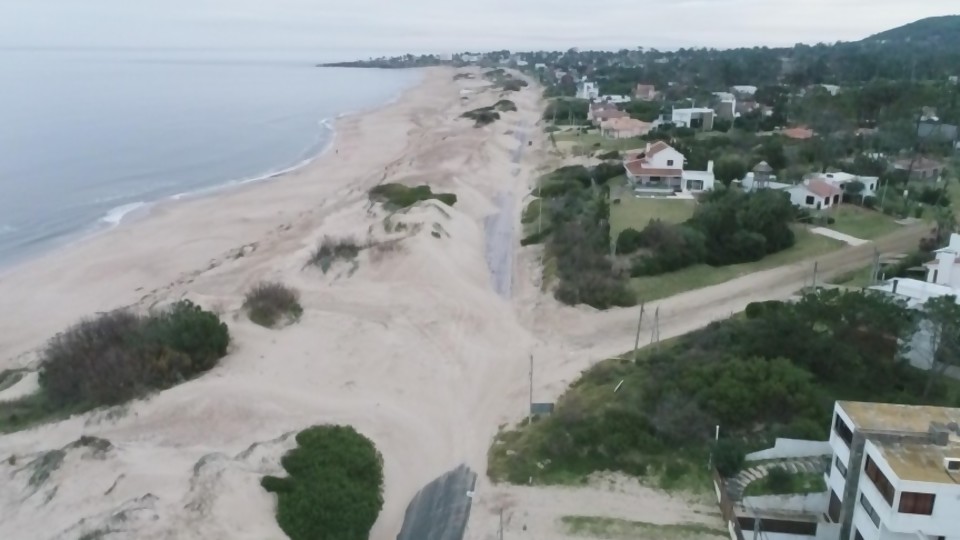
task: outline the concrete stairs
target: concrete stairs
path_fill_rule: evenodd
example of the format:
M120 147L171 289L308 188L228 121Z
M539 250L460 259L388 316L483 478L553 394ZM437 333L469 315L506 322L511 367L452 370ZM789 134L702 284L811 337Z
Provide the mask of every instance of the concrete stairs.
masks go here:
M810 457L769 460L758 462L748 462L749 467L739 472L734 478L728 479L725 483L728 494L735 501L741 501L746 487L750 484L766 477L769 470L779 467L784 469L791 473L823 473L829 470L830 462L830 456L814 456Z

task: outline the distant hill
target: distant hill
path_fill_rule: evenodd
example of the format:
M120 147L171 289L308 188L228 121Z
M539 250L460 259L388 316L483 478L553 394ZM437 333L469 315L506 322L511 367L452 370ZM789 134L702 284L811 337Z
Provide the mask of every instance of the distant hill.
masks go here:
M865 38L861 43L877 43L884 42L890 44L930 45L940 47L960 47L960 15L945 16L926 18L889 30Z

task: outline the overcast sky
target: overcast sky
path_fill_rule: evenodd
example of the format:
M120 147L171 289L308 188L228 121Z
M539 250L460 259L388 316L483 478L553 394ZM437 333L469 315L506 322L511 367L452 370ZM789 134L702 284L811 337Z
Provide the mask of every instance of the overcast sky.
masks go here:
M929 16L960 13L960 0L603 0L597 2L565 0L37 0L0 0L0 47L90 47L298 49L314 51L320 60L408 52L448 52L507 48L513 50L585 48L610 49L644 47L667 49L701 46L726 47L848 41Z

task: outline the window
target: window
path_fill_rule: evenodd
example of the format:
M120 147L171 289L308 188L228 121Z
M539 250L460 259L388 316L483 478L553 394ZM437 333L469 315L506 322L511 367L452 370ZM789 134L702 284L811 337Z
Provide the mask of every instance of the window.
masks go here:
M811 205L814 203L814 197L809 195L808 195L805 200L806 204Z
M847 476L847 468L843 462L838 458L840 457L836 457L834 462L837 469L844 478Z
M933 280L931 280L935 283L937 283L938 277L938 271L936 268L933 273Z
M830 489L830 499L828 509L828 518L834 523L839 523L842 504L841 500L833 489Z
M866 475L874 484L891 507L892 507L895 494L895 489L884 475L870 456L867 456L864 471Z
M863 493L861 493L860 500L861 505L864 509L868 515L875 526L879 527L880 521L880 517L867 499Z
M674 160L668 160L667 163L668 166L673 166L674 164Z
M840 195L834 195L833 199L833 203L836 204L838 204L840 200Z
M935 494L907 492L902 492L899 507L899 513L905 513L923 515L932 515L935 499Z
M853 435L850 429L839 415L835 416L834 429L838 436L846 443L848 447L852 444L852 439Z

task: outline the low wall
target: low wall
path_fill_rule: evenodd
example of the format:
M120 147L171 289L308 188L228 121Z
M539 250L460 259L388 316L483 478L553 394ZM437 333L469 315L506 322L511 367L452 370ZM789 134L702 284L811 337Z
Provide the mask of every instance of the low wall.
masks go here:
M827 512L829 500L827 492L818 493L791 495L777 495L745 497L741 504L746 508L757 511L762 517L763 511L820 515Z
M754 461L774 459L797 458L821 456L833 454L828 441L818 441L777 438L773 448L752 453L746 456L746 461Z

